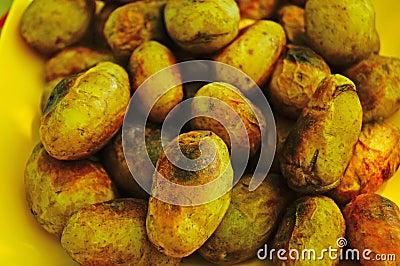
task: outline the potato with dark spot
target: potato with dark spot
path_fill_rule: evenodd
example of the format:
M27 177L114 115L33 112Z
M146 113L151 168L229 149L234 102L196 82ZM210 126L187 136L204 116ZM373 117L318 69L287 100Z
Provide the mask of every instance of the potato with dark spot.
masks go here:
M339 208L332 199L324 196L307 196L298 199L289 207L281 221L271 247L277 251L281 248L287 252L283 253L274 253L274 265L338 265L339 261L339 250L336 256L329 256L328 250L333 249L339 249L337 242L339 238L344 238L346 227L345 221ZM278 256L288 259L286 260L280 259ZM295 250L298 252L289 252L291 250Z
M175 265L179 265L180 260L175 258L169 257L159 252L149 241L146 234L145 222L147 209L147 203L145 200L125 198L91 205L81 209L70 218L63 232L61 239L61 245L74 260L82 265L118 265L141 266Z
M40 108L43 113L43 111L51 94L54 89L63 79L64 78L56 78L48 82L46 82L43 88L41 100L40 104Z
M118 65L110 62L102 62L88 70L79 74L68 77L58 84L52 92L44 109L39 130L40 138L47 152L56 159L65 160L72 160L84 158L93 154L102 148L115 134L121 126L130 98L130 88L128 75L124 69Z
M38 222L45 230L59 238L66 223L72 214L81 208L96 203L114 199L116 196L110 179L103 167L99 164L89 160L71 161L60 161L55 159L48 155L41 144L35 145L35 147L26 165L25 172L25 191L27 203L32 213Z
M330 190L339 185L346 168L350 161L353 153L353 148L357 141L361 131L362 121L362 108L356 92L356 88L353 82L344 76L336 74L327 77L321 81L307 107L304 108L294 127L288 136L284 144L280 161L280 166L282 173L288 181L289 187L299 192L306 193L322 193Z
M347 225L346 235L350 248L357 249L361 252L368 250L368 252L364 252L365 257L360 254L360 261L363 266L395 265L399 265L400 255L400 211L398 206L390 200L377 194L361 194L352 200L343 210L343 214ZM385 256L388 260L380 260Z
M289 190L285 181L281 175L273 174L269 174L257 189L253 191L249 191L249 185L252 175L246 175L242 177L232 190L232 196L231 203L221 223L213 234L199 250L199 254L208 261L218 264L235 264L246 260L255 256L257 251L268 239L279 222L279 219L287 206L294 199L295 193Z
M240 10L241 18L248 18L256 20L264 19L269 18L272 16L274 11L278 4L279 0L236 0L237 3Z
M278 21L283 27L287 36L288 42L295 44L302 45L306 45L307 41L305 31L304 9L298 6L294 5L285 5L278 10Z

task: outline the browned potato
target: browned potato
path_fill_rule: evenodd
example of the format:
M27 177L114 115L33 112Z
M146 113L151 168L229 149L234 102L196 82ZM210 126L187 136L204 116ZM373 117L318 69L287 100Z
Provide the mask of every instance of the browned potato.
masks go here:
M144 200L127 198L109 201L88 206L81 209L70 218L62 234L61 243L63 247L72 258L81 265L116 265L139 266L179 265L180 260L175 258L169 257L159 252L148 240L145 229L145 223L147 208L147 202Z
M268 95L271 102L276 111L292 119L297 119L304 107L306 107L312 97L320 82L323 79L330 74L330 69L323 59L308 47L288 45L286 50L279 59L272 73L269 85Z
M24 12L20 24L20 32L23 38L28 44L39 52L43 54L49 55L77 42L84 36L89 26L95 11L95 0L77 0L73 1L67 0L34 0Z
M213 234L199 250L199 254L204 258L213 263L220 264L235 264L246 260L255 256L257 251L268 239L277 225L280 217L285 208L294 198L294 192L289 190L284 179L281 175L273 174L269 174L266 178L256 190L249 192L249 185L252 175L246 175L242 177L232 190L232 198L231 203L221 223Z
M290 43L301 45L306 45L307 41L305 31L304 9L298 6L294 5L285 5L278 10L278 21L283 27L285 31L287 38Z
M339 186L329 192L329 195L342 205L348 202L359 194L376 192L387 180L391 178L398 169L400 164L400 146L398 145L400 141L400 132L396 129L386 123L374 123L370 124L364 124L356 146L355 145L353 156L341 182Z
M400 104L400 59L396 58L374 55L345 70L344 74L354 81L357 87L358 94L363 108L363 122L368 122L385 119L399 110Z
M279 0L236 0L237 3L239 7L241 16L243 18L248 18L256 20L264 19L269 18L272 16L274 11L278 4Z
M286 140L283 147L282 155L280 159L280 166L282 173L288 180L289 187L297 191L305 193L319 193L328 191L339 185L345 170L351 159L354 147L361 131L362 119L362 108L353 82L347 78L338 74L336 75L331 75L322 80L308 105L303 111Z
M284 254L280 253L280 256L288 260L283 260L274 255L274 265L337 265L339 262L339 256L329 256L327 250L334 248L338 248L337 242L339 238L344 238L346 227L345 221L339 208L332 199L324 196L306 196L298 199L288 208L280 224L272 244L272 248L276 250L282 249L286 251ZM297 257L295 252L289 254L289 250L298 250ZM315 252L304 252L308 250L312 250ZM302 259L302 254L306 255Z
M114 199L115 195L111 181L106 172L101 165L90 160L70 161L66 162L57 160L48 155L41 144L35 145L35 147L26 165L25 172L25 190L27 202L31 212L42 227L47 231L55 236L60 237L65 224L73 213L83 207L95 203Z
M93 34L94 42L97 47L108 48L109 48L109 46L106 39L104 35L104 27L107 20L111 13L117 8L121 6L122 5L118 2L113 1L109 3L105 3L101 1L99 1L95 2L101 2L102 4L95 14L93 21Z
M400 251L400 211L398 206L392 201L377 194L361 194L355 198L344 208L343 213L347 227L346 236L350 246L351 247L360 251L363 255L360 254L360 263L365 266L390 265L399 265ZM383 260L383 254L388 260Z

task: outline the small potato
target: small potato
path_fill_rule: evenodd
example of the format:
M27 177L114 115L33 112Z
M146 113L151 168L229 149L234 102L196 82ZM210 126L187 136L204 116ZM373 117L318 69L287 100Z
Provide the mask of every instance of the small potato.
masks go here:
M294 198L294 192L289 190L284 179L281 175L273 174L269 174L266 178L256 190L249 192L249 185L252 175L243 176L235 186L232 191L232 196L231 203L221 223L213 234L199 250L199 254L204 258L213 263L230 265L244 261L255 256L257 251L267 240L277 225L280 217L285 208Z
M91 204L110 200L115 198L114 190L111 181L106 172L101 165L90 160L70 161L59 161L48 155L41 144L35 145L35 147L26 165L25 172L25 190L28 206L36 219L45 230L59 238L66 223L73 213L83 207Z
M34 0L23 13L20 24L20 32L26 43L42 54L48 55L59 51L66 47L78 42L85 34L89 26L95 11L95 0L77 0L73 1L67 0Z
M400 253L400 211L398 206L390 200L377 194L361 194L352 200L343 210L343 214L346 221L347 228L346 235L348 241L351 248L357 249L361 252L368 249L371 252L364 252L367 257L360 255L360 261L363 266L396 265L399 265ZM376 257L382 255L388 255L395 256L395 261L392 256L391 260L378 260L383 257Z
M217 82L213 82L202 87L194 96L192 104L192 116L191 125L193 129L210 130L219 135L230 148L234 145L240 149L248 150L250 155L253 156L259 148L261 143L262 133L266 126L264 118L258 108L254 105L235 87L227 83ZM222 104L228 105L231 109L229 109ZM238 127L243 122L243 128ZM248 145L245 144L248 137Z
M96 47L109 48L110 48L104 35L104 27L107 20L111 13L117 8L121 6L120 2L110 1L110 3L104 3L101 1L96 1L96 3L99 2L102 4L98 10L95 14L93 21L93 30L94 42L96 46Z
M234 0L206 0L202 1L182 0L169 0L164 11L164 19L166 28L169 35L177 45L186 50L193 53L212 53L222 48L232 41L237 36L240 17L239 8Z
M118 59L123 60L128 59L134 49L145 41L152 40L163 42L167 41L167 37L163 22L163 11L167 0L150 0L148 1L139 1L127 4L117 8L109 16L105 24L103 32L106 39L109 45Z
M175 258L169 257L159 252L149 241L146 234L145 223L147 208L147 203L145 200L125 198L91 205L81 209L70 218L63 232L61 240L61 245L74 260L82 265L112 265L147 266L170 265L179 265L180 260Z
M372 56L364 60L344 71L344 75L353 80L357 87L358 94L363 108L363 122L365 123L384 119L395 113L400 107L400 59L398 58L387 57L376 55L372 55Z
M160 251L167 255L180 258L191 254L203 245L216 229L224 216L230 203L231 195L230 191L233 180L233 172L227 146L216 134L210 131L192 131L180 135L169 143L160 156L157 163L157 170L154 174L152 193L149 202L146 224L147 233L150 240ZM200 166L200 170L193 170L189 165L183 164L186 170L171 163L167 157L167 152L171 158L181 161L185 158L196 161L195 166ZM171 191L171 186L164 179L181 186ZM202 168L202 163L210 161ZM213 148L215 152L208 152ZM179 154L180 150L184 157Z
M255 82L260 86L265 83L272 71L274 66L280 55L286 43L285 33L281 25L273 21L261 20L248 27L229 45L220 52L213 60L230 65L242 71L250 77ZM224 69L217 72L217 78L220 80L230 80L226 78L232 79L232 73ZM255 88L246 84L232 84L239 88L245 94L250 93L250 95Z
M297 119L304 107L306 107L312 97L320 82L323 79L330 74L330 68L325 62L323 58L307 47L288 45L286 50L279 59L273 71L269 84L268 96L272 104L276 111L292 119Z
M278 21L283 27L285 31L288 41L291 43L299 45L306 45L307 41L305 31L304 9L298 6L294 5L285 5L278 10Z
M324 196L307 196L298 199L288 208L280 224L271 247L277 251L281 249L286 251L283 256L286 260L282 260L278 257L274 255L274 265L330 265L338 265L339 261L339 256L337 252L335 257L330 255L327 251L333 249L339 249L337 242L339 238L344 238L346 227L345 221L339 208L332 199ZM294 249L298 252L289 252ZM315 252L305 252L311 250ZM301 256L305 254L304 258Z
M163 69L176 64L176 59L170 50L165 46L155 41L149 41L143 43L133 51L129 61L129 71L132 77L132 90L134 91L147 79L152 75ZM147 95L148 90L144 93L139 89L138 94L145 109L151 109L149 116L150 120L157 123L163 122L168 113L183 99L183 88L181 84L181 77L179 71L172 71L162 76L162 84L171 84L172 88L166 86L159 86L159 80L155 81L158 85L151 86L151 92L154 97ZM155 103L153 100L155 96L157 100ZM180 84L178 85L172 86L175 84Z
M367 57L371 54L379 51L380 43L378 35L375 26L375 12L371 0L308 0L305 6L305 11L306 33L310 46L319 54L324 57L327 62L335 66L348 66Z
M322 80L306 108L304 108L294 127L285 141L280 162L280 166L282 173L287 179L290 188L303 193L321 193L330 190L339 185L346 168L350 161L353 153L353 148L357 141L361 131L362 119L362 108L356 90L354 83L346 77L338 75L331 75Z
M240 10L241 18L248 18L256 20L264 19L269 18L272 16L274 11L278 4L279 0L236 0Z
M360 194L376 192L387 180L391 178L398 169L400 164L400 146L398 145L400 141L400 132L396 129L386 123L373 123L369 124L364 124L360 135L358 141L355 146L353 155L349 165L346 169L344 176L339 186L328 193L337 203L344 204L348 202L353 198Z
M130 89L128 75L124 69L118 65L110 62L102 62L91 68L85 72L67 78L57 85L50 96L48 101L44 109L39 130L40 138L47 152L56 159L65 160L69 160L80 159L92 155L103 147L113 136L118 130L122 124L124 115L130 99Z

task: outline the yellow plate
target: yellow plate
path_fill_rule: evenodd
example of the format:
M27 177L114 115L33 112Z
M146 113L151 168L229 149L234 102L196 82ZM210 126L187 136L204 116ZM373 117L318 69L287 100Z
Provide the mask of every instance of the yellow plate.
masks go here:
M56 239L50 236L40 228L26 206L24 193L23 176L25 164L33 147L38 140L39 106L43 84L43 63L37 55L25 45L20 36L18 30L19 21L24 9L29 4L30 0L15 0L0 39L0 85L2 93L2 102L0 106L2 122L0 142L1 151L0 158L0 211L1 215L0 226L0 265L76 265L61 248ZM377 26L381 39L381 54L400 57L400 33L398 29L400 18L398 11L400 7L400 2L396 0L374 0L377 16ZM400 205L400 171L385 186L380 193ZM185 262L192 265L205 265L198 257L193 257ZM265 265L265 262L253 260L245 265ZM400 112L392 121L400 126Z

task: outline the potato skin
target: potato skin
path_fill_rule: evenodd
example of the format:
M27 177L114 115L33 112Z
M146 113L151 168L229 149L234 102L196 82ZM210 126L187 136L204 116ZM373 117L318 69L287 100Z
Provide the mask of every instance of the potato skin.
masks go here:
M156 249L148 240L145 229L145 221L147 209L147 203L145 200L125 198L91 205L81 209L70 218L63 232L61 240L62 246L73 259L82 265L121 265L144 266L171 265L179 265L179 259L169 257L157 251Z
M130 98L130 89L128 75L124 69L118 65L110 62L102 62L91 68L85 72L65 79L55 87L44 109L39 130L41 140L47 152L56 159L65 160L69 160L80 159L92 155L103 147L113 136L118 130L122 124L124 115Z
M293 201L295 192L290 191L283 177L277 174L269 174L259 187L256 190L249 192L249 185L252 175L246 175L242 177L232 190L232 196L231 203L221 223L213 234L199 250L199 254L208 261L218 264L230 264L230 265L244 261L255 256L258 248L264 244L270 236L277 225L280 217L287 205Z
M367 122L383 120L396 112L400 107L400 90L398 89L400 85L400 59L398 58L387 57L376 55L372 55L344 71L344 75L353 80L357 87L359 96L363 109L363 122L367 123Z
M193 53L213 53L220 49L229 43L237 36L240 17L239 8L234 0L206 0L202 1L180 0L169 0L164 10L164 19L166 28L169 35L177 45L186 50Z
M279 1L277 0L236 0L237 3L240 10L241 18L247 18L256 20L265 19L271 17L277 6Z
M338 74L331 75L322 80L308 105L303 111L285 142L280 160L280 166L282 173L288 180L289 187L297 191L305 193L321 193L332 189L338 186L351 159L354 147L361 131L362 119L362 108L353 82L344 76Z
M59 238L66 223L73 213L83 207L95 203L114 199L116 196L110 179L103 167L99 164L89 160L71 161L59 161L49 156L40 143L34 148L26 165L24 177L26 199L30 210L38 222L45 230Z
M37 51L42 54L48 55L61 50L66 47L77 42L83 37L87 30L94 14L95 8L95 0L77 0L73 1L67 0L34 0L24 12L20 24L20 33L25 42Z
M287 251L285 255L289 260L279 260L279 257L274 257L274 265L316 265L316 259L318 256L318 265L337 265L339 262L339 256L334 259L329 257L326 252L322 259L319 258L324 249L334 248L338 247L337 240L345 236L346 224L341 212L339 208L332 199L325 196L307 196L298 199L289 207L281 221L278 229L273 241L272 246L275 250L283 249ZM310 260L301 258L302 250L311 249L315 250L315 258ZM300 259L296 260L291 259L288 254L291 249L295 249L299 251Z
M307 40L305 32L304 8L294 5L283 5L278 11L278 20L284 29L289 43L300 45L307 45Z
M169 143L159 158L157 164L157 172L173 183L185 186L177 193L172 193L155 172L153 182L152 197L150 197L146 222L146 228L149 239L160 251L167 255L180 258L190 255L204 244L220 223L228 208L231 197L230 189L233 181L233 173L228 150L225 144L216 134L209 131L192 131L181 135ZM165 152L178 144L184 155L191 159L196 159L200 154L199 143L209 137L216 147L216 155L208 166L200 170L193 171L183 170L173 165L165 156ZM214 180L218 180L220 184L203 191L205 193L187 194L186 187L204 185ZM186 200L185 206L170 204L157 198L161 195L171 197L167 200L173 200L179 197ZM198 205L191 204L202 201L208 202Z
M400 132L389 124L383 122L377 123L364 124L358 141L355 146L352 158L346 170L343 178L339 186L328 193L337 202L341 204L345 204L358 195L366 193L374 193L389 179L395 174L399 167L400 163L400 147L398 144L400 141Z
M398 261L400 257L400 211L398 206L390 200L377 194L360 194L343 208L343 213L347 226L346 237L351 247L360 251L367 249L372 250L368 257L372 260L367 260L362 256L360 256L360 261L363 266L378 265L398 265ZM394 254L397 261L383 261L373 260L377 254Z

